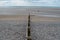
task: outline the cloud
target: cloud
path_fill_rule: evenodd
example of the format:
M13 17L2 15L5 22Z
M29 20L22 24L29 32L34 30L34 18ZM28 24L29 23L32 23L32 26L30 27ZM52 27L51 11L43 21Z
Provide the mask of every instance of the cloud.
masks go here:
M29 2L34 6L60 6L60 1L58 0L29 0L31 1L27 0L25 0Z
M10 5L13 6L20 6L18 5L22 6L26 6L30 4L29 3L25 1L10 1Z
M0 1L0 6L7 6L8 5L8 1Z
M31 2L33 5L37 5L44 6L42 5L47 6L53 6L57 4L56 1L57 0L41 0L37 1L33 0L35 1L32 0Z
M0 6L25 6L29 5L29 2L21 0L15 0L17 1L13 0L8 0L10 1L0 1Z
M60 6L60 1L58 0L8 0L4 1L0 1L0 6Z

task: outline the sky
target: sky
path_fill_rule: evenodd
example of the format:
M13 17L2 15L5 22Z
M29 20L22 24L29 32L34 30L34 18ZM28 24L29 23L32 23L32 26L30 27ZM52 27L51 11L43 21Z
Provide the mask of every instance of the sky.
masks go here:
M53 6L60 7L60 0L0 0L0 6Z

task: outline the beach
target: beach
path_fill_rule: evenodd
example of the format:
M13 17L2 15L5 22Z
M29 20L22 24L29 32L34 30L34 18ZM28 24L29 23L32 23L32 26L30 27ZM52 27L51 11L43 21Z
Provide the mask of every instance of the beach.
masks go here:
M28 21L27 20L27 16L25 15L26 16L23 15L19 16L21 15L17 16L19 15L15 16L17 15L11 16L5 15L7 16L0 16L0 40L27 40L26 36L27 38L27 25Z
M31 23L30 29L31 27L31 36L32 40L60 40L59 35L60 37L60 18L50 17L37 16L31 16L30 20L31 18L31 22L30 25Z

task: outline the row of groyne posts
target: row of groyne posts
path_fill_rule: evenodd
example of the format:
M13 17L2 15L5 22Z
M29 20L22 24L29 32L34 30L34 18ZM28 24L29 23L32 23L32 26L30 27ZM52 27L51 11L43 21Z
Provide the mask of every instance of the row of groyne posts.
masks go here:
M28 37L27 40L33 40L31 39L31 35L30 24L30 13L28 16L28 27L27 31L28 29L27 35L28 33Z

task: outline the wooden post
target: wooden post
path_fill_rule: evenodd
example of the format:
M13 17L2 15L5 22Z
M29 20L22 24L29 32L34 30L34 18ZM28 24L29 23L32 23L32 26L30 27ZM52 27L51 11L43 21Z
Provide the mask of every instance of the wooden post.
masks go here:
M31 40L31 36L30 29L30 13L28 16L28 39L26 40Z

